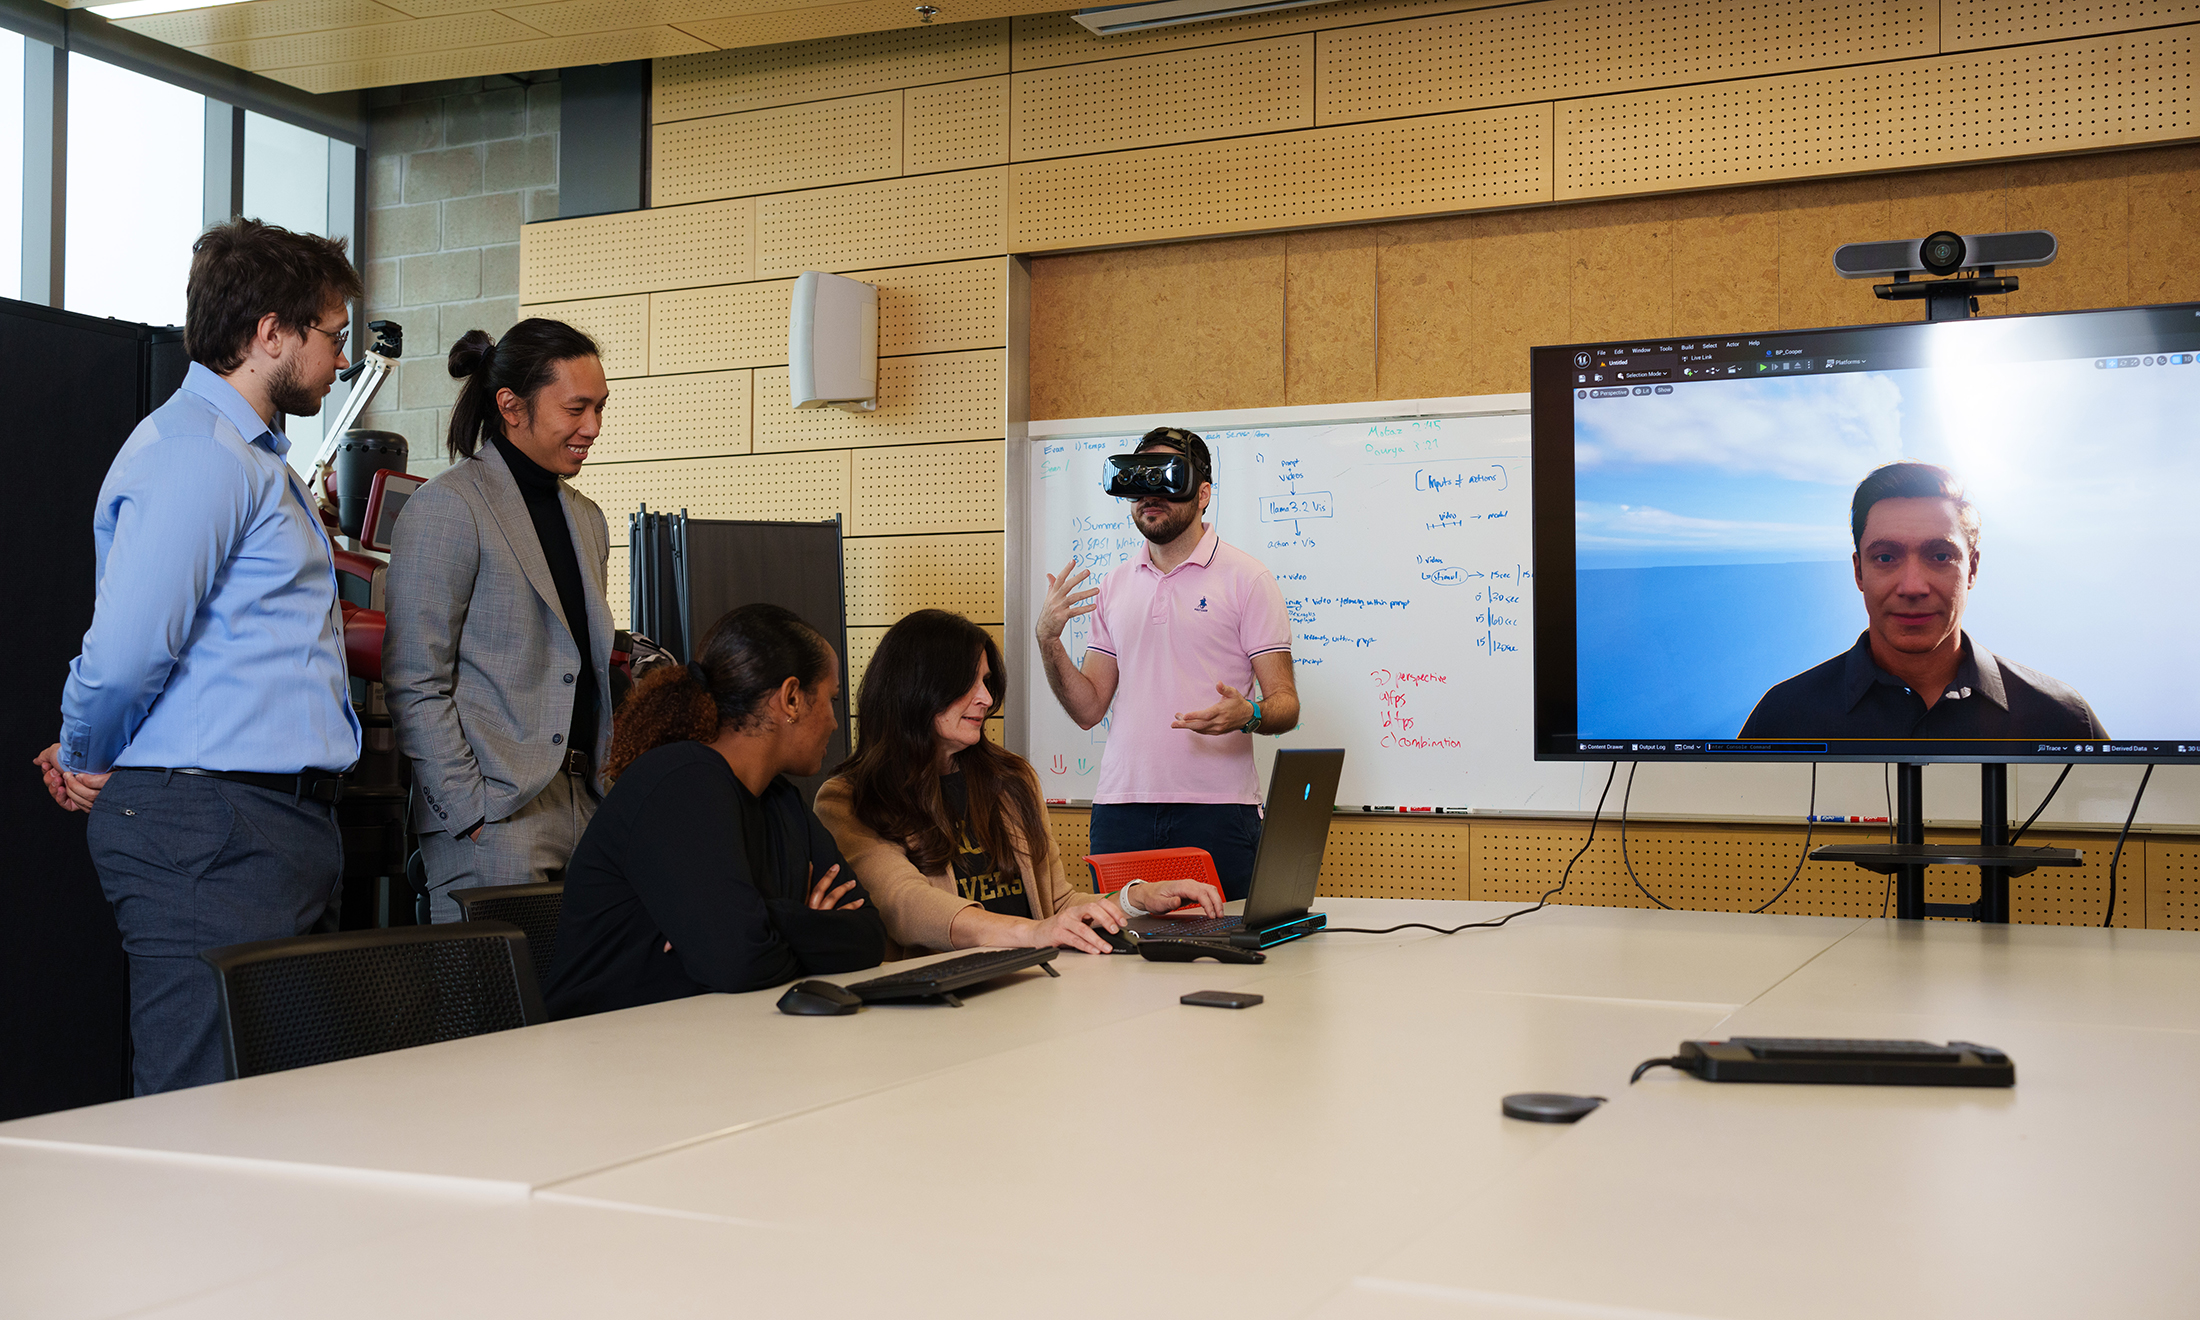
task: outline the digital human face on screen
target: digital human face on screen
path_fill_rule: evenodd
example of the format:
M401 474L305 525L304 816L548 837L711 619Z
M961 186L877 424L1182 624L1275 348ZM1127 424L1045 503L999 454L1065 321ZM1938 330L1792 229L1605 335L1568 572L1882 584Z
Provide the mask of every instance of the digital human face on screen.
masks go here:
M2032 755L2021 743L2186 738L2200 754L2200 696L2188 677L2200 646L2200 623L2182 606L2200 586L2200 523L2188 506L2200 483L2200 352L2124 353L2114 328L2075 316L1699 340L1577 354L1570 383L1576 729L1581 740L1823 739L1832 756L1905 741L1985 740L1972 750ZM1946 473L1952 491L1906 490L1871 503L1860 537L1851 526L1852 502L1874 473L1928 466Z

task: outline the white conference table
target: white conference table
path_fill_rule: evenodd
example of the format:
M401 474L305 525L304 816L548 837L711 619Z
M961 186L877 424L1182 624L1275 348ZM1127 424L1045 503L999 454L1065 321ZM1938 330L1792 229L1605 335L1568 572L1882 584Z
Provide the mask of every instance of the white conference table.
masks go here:
M0 1310L10 1315L602 1315L650 1309L767 1314L1118 1312L1332 1315L2054 1313L2077 1296L2121 1298L2121 1314L2175 1313L2196 1280L2168 1239L2199 1224L2200 1139L2184 1135L2176 1086L2200 1075L2200 935L1554 907L1493 932L1322 936L1279 948L1259 967L1062 956L1058 981L1032 971L950 1007L876 1007L849 1018L786 1018L770 994L713 996L0 1125ZM2021 1079L2014 1092L1716 1086L1657 1072L1630 1090L1627 1072L1686 1038L1751 1032L1977 1038L2011 1050ZM1324 899L1334 925L1482 919L1512 905ZM1498 1098L1516 1090L1584 1091L1613 1101L1573 1128L1502 1119ZM1181 1007L1179 994L1207 987L1257 990L1268 1002L1243 1012ZM158 1239L165 1219L200 1250L135 1256L109 1221ZM118 1277L76 1293L70 1280L103 1251ZM2038 1283L2090 1254L2059 1292Z

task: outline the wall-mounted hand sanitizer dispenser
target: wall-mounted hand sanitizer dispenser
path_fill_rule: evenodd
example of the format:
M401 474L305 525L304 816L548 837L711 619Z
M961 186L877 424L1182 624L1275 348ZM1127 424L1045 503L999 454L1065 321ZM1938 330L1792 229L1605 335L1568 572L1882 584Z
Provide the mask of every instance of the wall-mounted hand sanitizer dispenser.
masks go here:
M869 412L877 408L877 286L826 272L805 271L798 277L793 292L790 317L789 366L790 399L794 408L838 407L853 412Z

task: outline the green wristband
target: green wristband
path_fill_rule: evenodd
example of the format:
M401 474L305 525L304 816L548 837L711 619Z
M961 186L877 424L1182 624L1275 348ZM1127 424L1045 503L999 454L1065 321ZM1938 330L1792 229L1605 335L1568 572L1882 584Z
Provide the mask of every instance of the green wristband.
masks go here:
M1242 725L1240 731L1253 734L1258 732L1258 727L1262 719L1262 709L1259 701L1248 699L1253 709L1252 715L1246 723Z

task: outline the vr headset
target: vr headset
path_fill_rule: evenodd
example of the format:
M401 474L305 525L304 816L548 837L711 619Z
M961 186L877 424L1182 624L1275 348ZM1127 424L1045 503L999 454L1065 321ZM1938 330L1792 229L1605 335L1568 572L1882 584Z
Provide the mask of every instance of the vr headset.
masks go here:
M1112 497L1134 499L1157 497L1173 501L1192 500L1201 482L1207 479L1204 470L1206 453L1203 441L1195 435L1172 428L1158 428L1141 439L1142 444L1158 441L1174 444L1189 452L1154 450L1110 457L1105 493Z

